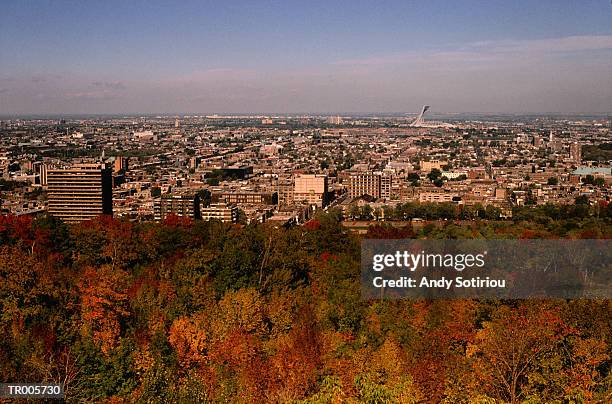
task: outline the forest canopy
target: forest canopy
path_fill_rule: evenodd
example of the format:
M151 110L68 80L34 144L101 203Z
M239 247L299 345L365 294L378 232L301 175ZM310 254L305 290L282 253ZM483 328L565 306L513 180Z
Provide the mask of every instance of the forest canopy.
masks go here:
M612 313L609 300L543 300L363 301L359 291L359 237L343 227L338 210L319 215L307 224L286 229L263 225L240 226L170 217L163 223L132 223L105 217L70 226L50 217L0 217L0 374L2 381L27 382L63 382L68 401L153 402L279 402L324 403L347 402L387 403L448 402L582 402L605 401L611 392L610 359ZM515 220L431 221L418 228L372 225L366 238L611 238L612 222L609 206L579 208L583 214L568 216L562 207L551 206L516 212Z

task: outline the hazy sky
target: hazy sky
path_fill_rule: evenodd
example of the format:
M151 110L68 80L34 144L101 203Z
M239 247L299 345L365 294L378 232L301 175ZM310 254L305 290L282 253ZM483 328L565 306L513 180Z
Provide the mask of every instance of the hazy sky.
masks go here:
M3 0L0 6L0 114L55 113L95 113L348 112L415 112L424 104L431 104L433 112L612 112L612 4L610 0L581 0L383 1L290 1L225 0L207 1L55 1Z

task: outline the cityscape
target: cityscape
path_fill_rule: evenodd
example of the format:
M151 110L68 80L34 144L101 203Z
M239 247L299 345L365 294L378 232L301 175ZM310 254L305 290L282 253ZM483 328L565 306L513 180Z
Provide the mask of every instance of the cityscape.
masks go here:
M610 125L609 117L491 117L452 119L437 121L427 119L427 105L421 114L398 116L237 116L221 115L199 116L161 116L48 119L11 119L1 121L3 147L0 162L2 173L2 214L35 215L47 212L68 222L79 222L104 214L133 221L164 220L169 214L197 220L217 219L232 223L270 222L282 226L305 223L317 210L338 207L349 221L385 221L423 219L428 217L403 217L394 213L403 203L449 204L466 219L474 219L486 212L489 219L512 218L512 208L533 205L582 203L596 206L609 204L612 188Z
M479 404L612 403L612 3L607 0L478 0L224 1L182 0L28 1L4 0L0 12L0 402L274 404Z

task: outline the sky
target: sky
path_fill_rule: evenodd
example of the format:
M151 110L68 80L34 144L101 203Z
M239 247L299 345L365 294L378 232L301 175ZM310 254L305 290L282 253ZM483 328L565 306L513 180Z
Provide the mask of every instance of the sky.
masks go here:
M2 0L0 7L0 114L259 113L298 113L417 112L424 103L432 106L432 112L530 113L612 113L612 2L608 0L523 0L441 1L437 0L263 1L252 0L180 1L97 1Z

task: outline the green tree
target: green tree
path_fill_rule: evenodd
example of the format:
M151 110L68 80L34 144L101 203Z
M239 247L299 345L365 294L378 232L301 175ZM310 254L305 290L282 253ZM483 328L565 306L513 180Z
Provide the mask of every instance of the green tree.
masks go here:
M438 179L441 178L442 174L440 170L436 168L433 168L429 174L427 174L427 178L431 181L433 182Z

